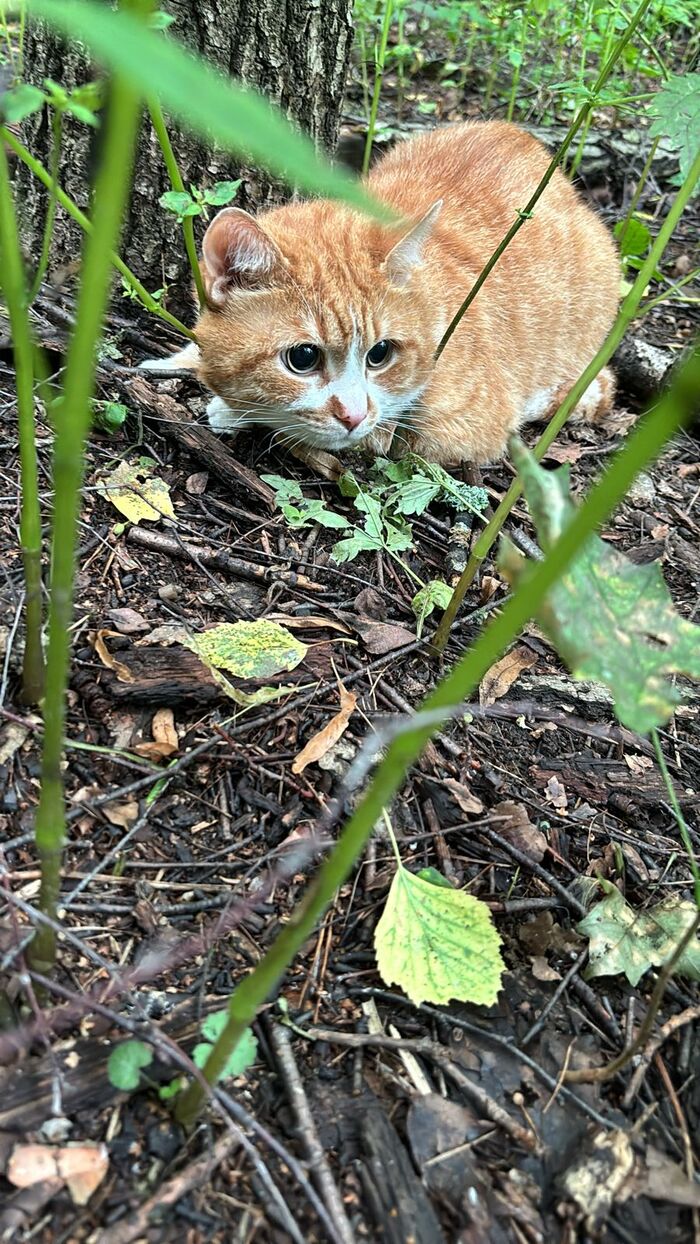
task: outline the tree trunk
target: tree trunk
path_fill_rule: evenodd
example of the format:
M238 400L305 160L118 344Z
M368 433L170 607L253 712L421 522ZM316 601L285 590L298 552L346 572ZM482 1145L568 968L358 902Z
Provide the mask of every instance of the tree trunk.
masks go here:
M350 0L203 0L167 0L163 7L176 19L169 30L232 78L256 87L311 136L322 150L334 151L351 41ZM180 229L175 217L160 207L157 200L170 186L151 123L143 122L136 163L134 185L122 239L121 256L150 291L166 287L164 305L180 315L192 305L191 282ZM283 197L285 191L251 169L237 167L232 157L167 124L185 184L203 187L241 175L244 179L235 204L250 209ZM97 76L75 44L67 44L39 22L26 31L25 56L27 79L39 85L49 77L68 89ZM60 183L85 212L89 210L89 171L93 161L94 131L67 116L61 158ZM16 178L26 250L30 261L39 254L46 204L46 193L18 160ZM82 243L81 230L58 208L50 268L71 270ZM51 140L49 120L46 109L23 122L21 139L47 167L50 160ZM201 216L194 221L198 243L206 223Z

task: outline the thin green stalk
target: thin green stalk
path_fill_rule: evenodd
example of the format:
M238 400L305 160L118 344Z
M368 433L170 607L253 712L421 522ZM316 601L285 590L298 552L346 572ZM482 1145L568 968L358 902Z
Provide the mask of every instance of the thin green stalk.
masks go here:
M694 895L696 904L700 911L700 871L686 821L678 800L673 782L670 776L659 738L658 731L654 728L650 731L657 762L669 797L670 802L688 858L689 865L694 881Z
M112 81L102 159L95 182L93 219L84 250L75 326L69 346L62 400L55 412L56 425L53 466L54 506L52 534L52 565L40 799L36 819L35 836L41 871L40 910L52 920L56 920L66 823L61 765L63 750L79 508L84 466L84 449L90 426L98 342L107 309L112 261L128 192L140 110L139 96L116 75ZM50 970L55 960L55 928L43 924L38 928L31 948L32 965L41 971Z
M643 191L653 163L661 137L656 137L651 146L643 168L630 201L624 220L623 227L618 242L621 251L624 251L624 242L630 222L635 212Z
M109 253L109 262L121 275L148 311L162 319L183 335L194 340L194 332L157 303L115 251ZM38 179L51 191L53 187L51 175L7 127L0 129L0 137L15 153ZM58 202L72 219L89 235L93 232L93 223L70 197L60 186L55 186L55 196Z
M519 50L520 56L518 63L514 66L506 117L507 122L512 121L521 71L522 62L525 54L531 0L527 0L524 8L521 13Z
M148 106L153 127L160 146L166 168L172 189L181 193L186 191L160 105L157 100L150 100ZM198 258L192 217L184 217L182 223L185 248L196 289L200 308L206 304L206 296Z
M22 695L26 704L38 703L43 691L44 671L42 644L42 585L41 562L42 541L35 431L34 396L34 351L29 320L25 277L6 152L0 139L0 252L2 256L0 267L0 282L10 321L16 382L21 480L21 498L20 536L25 580L25 647L23 661Z
M535 207L569 148L576 134L594 108L597 95L604 85L652 0L641 0L632 20L618 41L611 55L600 71L591 92L591 99L583 105L574 119L562 143L525 208L516 212L516 220L483 269L472 288L446 330L435 352L435 362L439 359L461 320L505 250L520 229L531 216Z
M52 144L51 159L49 175L51 179L41 250L39 259L28 298L28 304L32 305L39 291L48 267L52 237L54 228L57 204L56 189L57 191L63 128L63 114L58 111L53 111L51 118Z
M305 896L256 968L240 983L229 1000L227 1022L203 1069L208 1084L215 1085L245 1028L252 1024L258 1009L278 985L286 969L312 932L339 887L344 883L377 822L403 782L406 773L450 713L471 694L489 668L533 616L550 588L562 575L591 532L602 525L623 498L636 475L663 447L678 428L691 420L700 384L700 346L684 366L672 389L652 413L639 423L545 559L533 567L531 575L506 603L462 659L420 707L426 713L437 713L429 725L419 722L397 736L389 746L369 788L306 892ZM176 1113L181 1124L192 1126L206 1096L199 1082L193 1082L177 1102Z
M363 157L362 170L363 176L367 174L369 168L376 125L379 102L381 92L389 33L394 7L394 0L385 0L385 6L379 43L375 50L375 72L373 92L368 129Z
M538 441L534 451L536 458L541 459L558 434L569 415L599 372L607 363L621 342L628 327L636 315L646 288L700 176L700 150L674 200L668 214L632 287L622 304L612 328L600 349L569 392ZM433 638L433 649L439 653L444 650L456 614L481 565L489 553L522 489L517 478L511 485L493 516L476 541L472 552Z
M643 315L651 309L670 298L674 298L677 291L700 276L700 268L695 268L683 278L679 280L647 302L642 304L638 311L638 315ZM679 299L680 302L696 302L700 301L698 298Z

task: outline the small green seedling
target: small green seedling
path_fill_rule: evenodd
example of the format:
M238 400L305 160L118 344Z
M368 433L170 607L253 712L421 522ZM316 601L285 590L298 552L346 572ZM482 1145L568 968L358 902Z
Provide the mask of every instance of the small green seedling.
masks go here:
M189 192L172 190L163 193L158 200L161 207L175 215L180 223L187 217L203 216L207 220L209 215L208 208L224 206L228 204L234 199L241 184L241 179L217 182L212 187L202 190L191 185Z
M143 1082L151 1083L142 1073L153 1063L153 1051L146 1043L133 1038L116 1046L110 1054L107 1065L108 1078L113 1087L125 1092L134 1092ZM207 1015L202 1025L202 1036L207 1039L197 1043L192 1052L192 1059L197 1067L203 1068L215 1042L226 1025L227 1013L226 1009ZM246 1029L232 1054L227 1061L223 1074L223 1078L234 1078L244 1073L254 1062L257 1052L257 1040L250 1029ZM161 1099L166 1100L175 1096L186 1084L185 1076L177 1076L169 1083L160 1087L158 1091Z

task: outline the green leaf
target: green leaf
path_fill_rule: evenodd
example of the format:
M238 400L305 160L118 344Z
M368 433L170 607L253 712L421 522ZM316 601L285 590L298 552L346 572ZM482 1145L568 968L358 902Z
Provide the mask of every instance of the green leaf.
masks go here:
M128 408L123 403L105 401L95 403L94 419L96 425L111 433L123 426L128 415Z
M408 515L413 514L420 515L426 510L430 503L441 491L440 484L421 475L417 476L401 485L396 498L395 507L398 513Z
M176 1096L186 1085L186 1079L182 1076L178 1076L168 1083L159 1087L158 1092L158 1096L160 1100L167 1101Z
M443 1005L453 999L491 1006L496 1000L504 967L500 952L501 941L487 905L461 890L443 888L399 866L393 880L385 908L375 932L375 947L379 972L386 984L398 984L415 1004L425 1001Z
M413 532L409 524L396 518L389 519L383 516L384 538L385 547L389 550L394 552L407 550L413 546Z
M450 889L454 889L453 885L446 877L433 867L429 866L420 870L416 875L420 878L433 885L443 888Z
M242 1034L234 1050L225 1063L221 1077L238 1077L251 1066L257 1055L257 1039L248 1027ZM193 1062L201 1069L207 1060L215 1042L225 1028L228 1016L226 1010L209 1014L202 1025L202 1034L210 1039L209 1041L198 1043L192 1051Z
M40 109L45 101L45 95L40 89L27 83L21 83L0 95L0 113L3 123L11 124L19 122Z
M271 474L262 476L263 481L269 484L275 491L275 504L282 512L289 526L293 528L303 528L316 522L325 527L337 529L346 529L351 526L347 519L328 509L323 499L309 499L305 497L298 481Z
M149 1046L138 1040L129 1040L117 1046L111 1051L107 1065L107 1072L110 1083L116 1088L125 1091L135 1090L139 1085L141 1068L149 1066L153 1060L153 1052Z
M649 129L650 136L668 138L671 147L678 152L680 167L679 181L685 179L697 152L700 132L700 72L672 75L661 89L654 95L648 110L656 117Z
M89 0L27 0L27 12L42 17L55 28L85 44L98 60L117 73L143 96L156 96L167 111L190 131L202 135L210 145L214 143L307 190L341 198L385 219L388 212L373 201L359 182L320 158L311 142L290 125L279 110L266 102L258 93L231 81L185 49L172 35L165 38L127 10L112 11L107 5Z
M175 191L171 190L163 193L158 200L160 206L166 210L175 214L181 220L185 215L194 214L198 214L202 211L200 206L195 204L190 194L184 191ZM193 213L188 209L195 209Z
M205 661L242 679L267 678L282 671L294 669L306 655L307 646L298 640L285 628L277 623L263 619L251 622L222 623L198 635L191 637L191 646Z
M156 30L162 30L166 29L176 21L175 17L159 9L148 16L147 22L151 29Z
M335 562L341 563L353 560L362 551L380 551L383 547L381 539L374 537L359 529L355 529L352 535L348 538L337 542L331 550L331 555Z
M629 906L618 889L609 883L601 881L607 896L596 904L576 928L590 939L588 968L586 974L589 978L605 975L624 974L632 985L636 986L643 975L652 967L659 967L670 959L697 915L697 908L693 902L672 898L646 911L637 912ZM695 980L700 979L700 941L696 938L687 945L676 966L676 972Z
M208 204L216 206L228 205L235 196L241 184L241 179L236 180L216 182L213 187L209 188L204 191L204 199Z
M645 256L651 242L651 234L647 226L635 217L631 217L625 230L625 221L618 222L613 230L615 238L619 240L624 236L621 246L621 257L634 256Z
M448 606L453 594L453 589L442 580L436 579L430 581L418 591L411 602L411 606L417 621L417 638L421 637L425 621L436 607L444 610Z
M700 628L677 615L658 564L636 565L597 536L590 537L564 576L551 588L536 617L575 677L605 683L614 697L616 715L623 724L641 734L667 723L682 696L668 683L668 676L679 673L700 679ZM544 553L548 552L575 512L568 489L568 468L551 471L541 468L520 442L513 439L511 448ZM506 539L501 542L500 567L513 586L528 573L528 564Z

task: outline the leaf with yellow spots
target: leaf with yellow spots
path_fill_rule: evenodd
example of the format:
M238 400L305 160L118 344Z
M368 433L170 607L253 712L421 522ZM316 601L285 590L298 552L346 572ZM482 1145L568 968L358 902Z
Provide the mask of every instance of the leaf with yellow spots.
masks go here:
M444 1004L453 999L489 1006L496 1001L504 966L500 951L501 940L495 928L487 905L464 891L454 889L441 877L439 882L412 873L400 865L393 880L385 908L375 932L375 947L379 972L386 984L397 983L414 1003Z
M700 628L681 617L676 611L658 564L636 565L596 535L589 538L564 575L551 587L536 618L575 677L603 682L613 695L617 717L626 726L642 734L668 721L682 696L669 682L669 676L680 673L700 680ZM574 506L570 496L568 466L552 472L541 468L520 442L514 439L510 446L544 553L549 551L573 517ZM530 572L528 563L507 540L502 541L500 567L513 586L520 583Z
M156 464L148 458L140 458L137 463L122 462L107 478L103 484L104 493L114 506L130 521L136 523L144 521L155 522L163 518L176 520L167 484L159 478L151 474L151 470Z
M267 678L284 671L294 669L306 655L307 646L292 635L290 631L278 623L263 619L250 622L222 623L200 634L190 638L190 646L206 664L224 670L240 679L252 679Z

